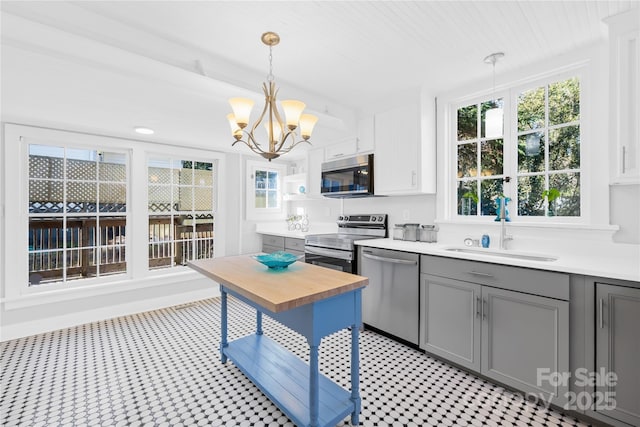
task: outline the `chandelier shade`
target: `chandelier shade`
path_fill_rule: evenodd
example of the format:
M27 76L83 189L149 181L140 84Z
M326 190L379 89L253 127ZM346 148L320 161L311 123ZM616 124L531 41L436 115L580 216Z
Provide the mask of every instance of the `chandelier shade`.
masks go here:
M311 135L318 118L310 114L303 114L306 104L297 100L284 100L280 102L280 109L276 98L277 92L272 71L272 47L278 44L280 39L276 33L268 32L262 35L261 39L265 45L269 46L270 52L269 58L270 68L266 83L262 85L265 101L261 114L253 124L249 127L251 112L255 103L250 99L244 98L230 98L229 102L233 112L227 115L232 135L235 140L232 146L241 141L253 151L270 161L288 152L300 143L306 142L310 144ZM261 144L255 132L262 122L267 134L267 140L266 144ZM299 129L300 136L296 133Z

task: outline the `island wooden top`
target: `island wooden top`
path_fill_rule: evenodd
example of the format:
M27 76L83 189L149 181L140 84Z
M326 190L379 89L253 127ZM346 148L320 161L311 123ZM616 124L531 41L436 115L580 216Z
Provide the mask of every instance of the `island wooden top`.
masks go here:
M272 270L247 255L236 256L199 260L189 262L188 266L256 303L268 310L278 312L287 310L314 302L368 285L368 279L365 277L317 266L299 261L282 270Z

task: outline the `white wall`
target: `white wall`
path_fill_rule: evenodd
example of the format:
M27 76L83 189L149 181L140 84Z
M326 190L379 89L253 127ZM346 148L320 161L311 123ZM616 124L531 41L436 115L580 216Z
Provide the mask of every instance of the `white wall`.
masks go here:
M612 224L617 224L620 228L618 232L614 235L614 242L621 243L625 243L640 244L640 185L616 185L610 187L610 216Z

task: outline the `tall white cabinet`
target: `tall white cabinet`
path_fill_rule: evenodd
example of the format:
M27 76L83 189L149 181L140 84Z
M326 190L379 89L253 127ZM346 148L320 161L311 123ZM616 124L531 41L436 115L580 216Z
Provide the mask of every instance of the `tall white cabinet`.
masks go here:
M635 184L640 183L640 9L636 8L623 13L607 18L606 22L609 26L610 84L610 115L611 159L611 182L615 184Z

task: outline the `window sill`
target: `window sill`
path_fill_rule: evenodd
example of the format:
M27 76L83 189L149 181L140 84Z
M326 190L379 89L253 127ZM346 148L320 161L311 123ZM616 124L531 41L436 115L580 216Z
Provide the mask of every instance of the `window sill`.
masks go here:
M510 227L523 228L542 228L547 229L580 230L592 231L609 232L613 233L619 231L619 226L606 224L589 224L573 222L547 222L525 221L511 221L507 223ZM490 218L494 217L484 217L486 218L434 220L435 224L450 225L467 225L488 226L501 224L501 223Z
M150 271L146 277L135 279L126 279L97 284L71 288L29 292L19 296L0 299L0 303L4 305L4 310L9 310L86 298L118 293L147 288L169 285L180 282L202 279L202 276L198 273L185 267L172 272L163 274L159 271Z

